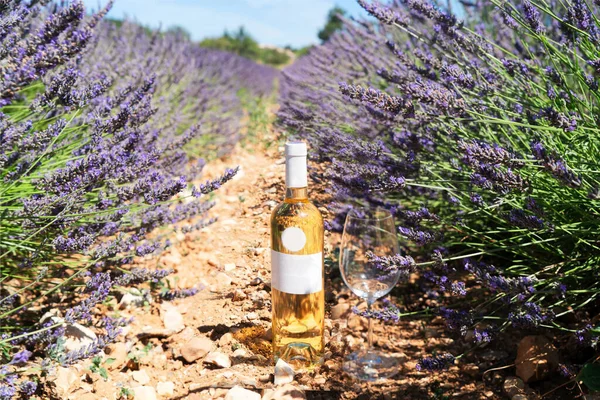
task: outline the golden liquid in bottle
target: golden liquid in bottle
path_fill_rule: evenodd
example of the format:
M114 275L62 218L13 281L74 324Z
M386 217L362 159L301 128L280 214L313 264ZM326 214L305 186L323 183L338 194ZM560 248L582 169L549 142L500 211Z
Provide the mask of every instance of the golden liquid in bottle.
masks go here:
M308 367L322 361L323 349L324 313L324 278L321 257L321 290L311 294L296 294L284 293L272 287L272 313L273 351L275 362L280 358L297 368ZM271 228L272 250L285 254L298 255L309 255L323 252L323 222L321 214L315 206L308 201L306 188L288 188L285 201L274 209L271 219ZM289 227L296 227L301 229L306 237L306 243L303 248L297 251L291 251L282 244L282 232Z

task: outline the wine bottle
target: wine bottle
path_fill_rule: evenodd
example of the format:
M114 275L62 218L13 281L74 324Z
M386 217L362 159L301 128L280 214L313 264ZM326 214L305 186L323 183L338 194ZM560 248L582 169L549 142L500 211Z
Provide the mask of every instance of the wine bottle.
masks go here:
M285 146L286 166L286 189L285 200L274 209L271 217L272 297L272 324L274 360L282 359L296 368L308 367L322 361L323 347L324 313L323 220L319 211L308 199L307 181L306 144L302 142L287 142Z

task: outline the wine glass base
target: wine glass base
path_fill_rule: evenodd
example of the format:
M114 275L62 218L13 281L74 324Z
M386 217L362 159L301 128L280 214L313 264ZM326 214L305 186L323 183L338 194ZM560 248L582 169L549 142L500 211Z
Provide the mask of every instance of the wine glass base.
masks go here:
M395 375L399 372L398 363L397 359L389 356L382 352L375 350L361 350L350 354L347 356L343 365L343 370L351 376L364 381L373 382L389 378Z

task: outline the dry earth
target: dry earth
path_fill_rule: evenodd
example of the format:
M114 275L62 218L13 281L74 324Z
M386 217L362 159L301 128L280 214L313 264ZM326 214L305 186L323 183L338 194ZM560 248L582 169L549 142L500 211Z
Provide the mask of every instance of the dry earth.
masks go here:
M147 400L160 399L293 399L482 399L511 398L502 387L505 380L515 369L501 369L513 361L517 345L510 341L479 352L477 356L465 357L449 370L440 374L417 372L414 367L419 358L437 351L459 354L466 349L444 334L443 322L433 318L426 322L406 320L392 325L375 324L376 343L403 360L398 375L380 384L362 384L346 376L341 370L342 356L365 343L366 323L348 310L359 301L345 290L335 268L329 268L327 281L326 362L312 371L295 375L292 385L275 388L269 342L270 308L269 218L272 208L282 199L284 166L277 143L268 150L263 146L247 142L238 146L227 159L213 162L207 168L207 177L215 177L227 166L241 165L239 175L217 192L212 213L219 216L219 221L198 233L177 236L176 244L165 254L148 266L156 268L171 267L176 272L168 278L172 286L183 288L194 286L202 289L194 296L165 303L155 299L149 303L136 305L138 297L130 295L105 304L101 311L113 316L135 318L119 341L107 350L100 368L106 368L106 379L97 371L92 373L90 359L68 369L59 369L53 378L54 398L79 400L131 398ZM422 304L429 301L418 294L405 292L401 286L394 292L407 304ZM326 246L330 253L337 245L338 236L326 234ZM526 390L511 393L514 400L537 398L534 390L526 388L529 393L523 397L514 397ZM241 391L240 386L255 393Z

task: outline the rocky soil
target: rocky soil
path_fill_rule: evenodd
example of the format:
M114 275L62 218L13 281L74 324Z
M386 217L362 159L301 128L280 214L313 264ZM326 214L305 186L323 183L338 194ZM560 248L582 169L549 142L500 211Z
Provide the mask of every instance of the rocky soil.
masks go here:
M462 358L449 370L438 374L416 371L415 366L419 359L434 352L460 354L467 349L444 333L444 323L436 317L426 320L404 320L397 324L385 325L375 322L376 344L400 358L402 364L397 376L378 384L363 384L343 374L341 366L344 355L364 344L366 337L366 322L351 312L350 307L360 302L346 290L334 266L327 269L326 361L312 371L287 375L284 371L276 378L270 352L270 304L269 219L272 208L283 198L284 163L278 143L269 149L248 143L238 146L228 158L211 163L207 170L207 178L215 176L227 166L241 165L241 169L236 178L218 191L213 214L219 216L219 221L198 233L175 236L176 244L156 261L143 261L149 267L174 269L175 273L168 278L172 287L185 288L195 286L201 290L195 296L166 302L136 291L124 293L103 305L100 313L133 319L118 343L111 345L95 363L89 360L69 368L61 368L51 377L52 397L77 400L133 398L146 400L163 399L228 399L485 399L510 398L514 400L533 399L557 386L554 382L528 385L514 375L517 344L509 339ZM399 287L393 292L405 305L426 303L428 299ZM535 349L522 349L535 368L544 368ZM326 249L330 255L337 244L338 236L326 233ZM573 392L554 391L553 398L573 398Z

